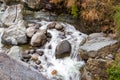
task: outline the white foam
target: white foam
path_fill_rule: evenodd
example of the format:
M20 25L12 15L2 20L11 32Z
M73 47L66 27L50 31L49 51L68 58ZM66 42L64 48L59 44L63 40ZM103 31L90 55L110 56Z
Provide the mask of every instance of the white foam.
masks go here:
M64 23L58 23L63 25L65 29L65 38L61 38L60 35L61 34L63 33L55 29L50 29L46 31L49 32L52 36L51 40L45 44L45 49L38 49L44 51L45 56L39 57L39 60L41 60L44 70L40 72L51 80L57 80L52 78L54 77L59 78L63 80L80 80L80 73L79 69L84 65L84 62L82 61L78 61L76 60L77 56L78 49L80 45L83 40L84 39L88 36L87 35L80 32L75 29L72 25ZM55 56L55 50L57 45L62 41L64 40L68 40L70 43L72 47L72 52L71 50L72 59L71 56L67 57L63 59L56 59ZM51 22L41 21L42 22L38 22L42 24L43 25L39 28L42 29L46 29L48 24L52 23ZM53 75L50 73L54 70L58 71L57 72L57 75ZM49 48L50 44L52 48L50 50ZM45 60L45 57L47 57L47 60ZM66 34L69 33L71 34ZM50 64L52 65L47 65Z

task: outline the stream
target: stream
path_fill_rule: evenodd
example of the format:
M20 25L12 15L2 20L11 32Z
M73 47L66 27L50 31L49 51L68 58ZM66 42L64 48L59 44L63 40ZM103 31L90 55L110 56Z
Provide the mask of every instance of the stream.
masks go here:
M47 32L49 32L52 36L51 40L44 45L44 50L42 47L42 49L40 48L37 50L45 52L44 53L43 57L39 56L39 60L41 61L41 65L44 67L39 71L44 75L49 79L52 80L80 80L80 75L81 77L80 71L79 71L82 66L84 65L84 61L78 60L77 58L79 57L77 57L79 46L81 46L82 41L87 37L87 35L80 32L75 29L74 26L71 25L66 23L61 22L57 22L60 24L64 26L64 32L59 31L55 29L48 29ZM72 47L72 49L70 55L70 56L63 58L57 59L55 56L55 51L57 46L60 42L64 41L65 40L69 41ZM48 25L52 22L42 21L38 22L31 20L31 22L35 22L41 24L42 26L38 29L42 30L47 29L47 25ZM57 73L55 75L51 74L51 70L52 71L55 70L56 70ZM60 33L61 34L64 33L65 38L61 37ZM51 49L48 47L51 46ZM69 34L66 33L71 33ZM46 58L48 59L45 59Z

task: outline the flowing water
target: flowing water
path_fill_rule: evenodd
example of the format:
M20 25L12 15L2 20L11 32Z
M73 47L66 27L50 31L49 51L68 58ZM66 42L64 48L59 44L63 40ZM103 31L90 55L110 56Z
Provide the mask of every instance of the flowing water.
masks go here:
M49 32L52 36L51 40L44 45L44 48L39 48L36 50L41 51L45 52L43 56L39 56L39 60L41 61L42 68L38 70L41 72L41 73L49 79L52 80L79 80L81 79L80 68L84 65L84 61L76 59L78 58L78 50L81 45L85 39L86 39L87 35L80 32L75 29L72 25L65 23L60 22L58 23L64 26L64 32L56 30L57 29L48 29L47 32ZM56 59L55 54L56 46L62 41L64 40L68 40L70 42L72 49L70 55L70 56L58 59ZM52 22L40 21L41 22L33 20L35 21L32 21L38 23L42 25L40 28L41 30L46 29L48 24L49 24ZM0 36L1 37L4 31L4 29L2 28L0 28L0 34L1 34ZM50 73L55 70L56 70L56 74L54 75ZM1 46L0 47L4 46L0 43ZM63 34L64 34L64 36L60 36ZM0 42L1 42L1 38L0 38ZM51 48L48 47L51 46Z
M52 36L51 40L45 44L45 48L43 49L39 49L39 50L44 52L44 56L40 57L39 56L39 60L42 62L43 68L44 69L40 71L43 75L47 76L50 80L80 80L80 74L81 76L79 69L80 71L80 68L84 65L84 61L81 61L77 60L77 55L79 47L84 40L88 36L76 30L73 26L66 23L60 23L59 21L59 24L63 25L65 29L64 34L65 32L65 38L61 37L62 32L55 29L50 29L46 31L49 32ZM56 59L55 55L55 51L57 44L64 40L68 40L70 43L72 47L71 55L68 57L66 57L62 59ZM52 23L51 22L41 21L42 22L37 22L39 23L43 26L39 28L42 30L42 29L46 29L48 24ZM51 71L55 70L57 71L57 75L53 75L52 76ZM51 46L51 49L49 49L49 46ZM47 60L44 58L47 57ZM71 33L69 34L66 33Z

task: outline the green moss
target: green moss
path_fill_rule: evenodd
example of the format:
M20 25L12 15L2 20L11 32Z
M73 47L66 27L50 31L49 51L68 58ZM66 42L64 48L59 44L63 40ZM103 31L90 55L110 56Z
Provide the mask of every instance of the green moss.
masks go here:
M71 11L71 15L72 13L73 17L77 18L78 16L78 11L79 11L76 5L73 5Z
M118 55L117 57L110 67L108 67L107 72L109 76L109 80L120 80L120 57Z

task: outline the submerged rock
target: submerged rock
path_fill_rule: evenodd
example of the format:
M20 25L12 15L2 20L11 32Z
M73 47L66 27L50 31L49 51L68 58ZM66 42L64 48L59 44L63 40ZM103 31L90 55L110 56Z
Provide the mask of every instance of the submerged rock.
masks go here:
M88 39L85 44L81 46L79 50L79 54L81 55L82 59L88 59L90 57L100 57L105 58L105 55L106 57L109 53L117 51L119 45L117 40L114 40L109 37L104 37L104 34L100 34L102 33L98 34L100 33L95 34L97 33L93 34L89 36L88 35Z
M7 44L17 45L18 44L23 44L27 42L26 32L26 28L25 27L24 22L19 21L18 24L10 26L10 27L5 29L5 31L2 36L2 43Z
M70 45L69 41L65 40L61 42L57 45L55 54L56 58L62 58L68 56L70 56L71 50L71 43Z
M1 21L2 19L2 21L5 25L10 26L14 24L18 23L18 21L23 20L22 9L23 11L23 6L20 4L16 5L8 6L3 15Z
M46 34L46 30L42 30L37 32L32 36L30 44L33 46L42 46L46 43L47 39Z
M22 58L22 51L20 47L18 46L12 46L14 47L10 48L10 52L9 50L8 55L9 55L14 58L14 59L19 60Z

